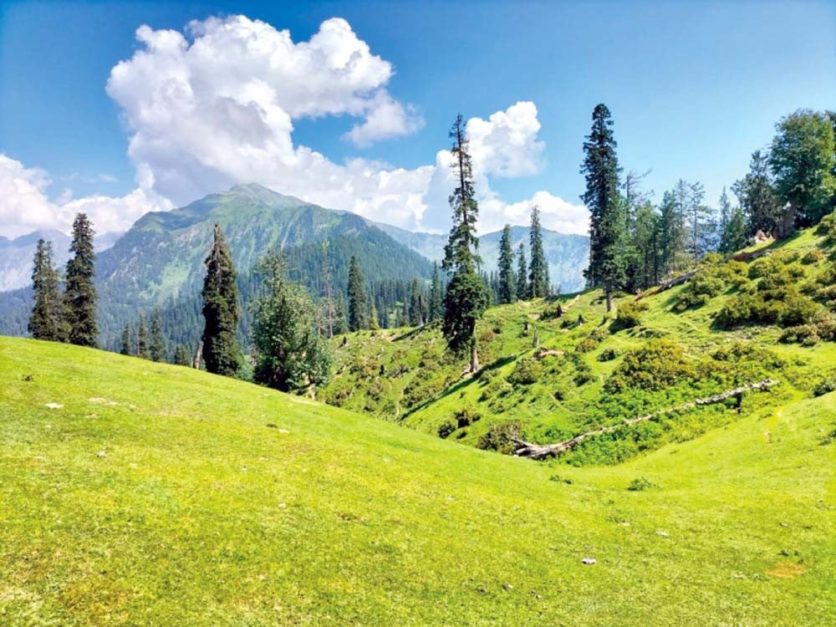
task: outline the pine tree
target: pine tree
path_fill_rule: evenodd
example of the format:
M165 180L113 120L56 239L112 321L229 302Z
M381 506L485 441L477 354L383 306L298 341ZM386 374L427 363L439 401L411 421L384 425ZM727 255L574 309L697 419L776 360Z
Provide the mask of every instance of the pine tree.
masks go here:
M650 202L645 202L638 207L635 213L635 222L633 238L638 260L637 287L643 290L659 282L660 267L659 236L659 218Z
M123 328L121 339L120 353L123 355L132 355L132 349L131 332L130 325L126 324Z
M518 249L518 256L517 254L518 264L516 282L516 293L518 301L527 299L529 290L528 285L528 268L525 253L524 244L521 242Z
M696 263L709 248L712 237L712 210L703 203L705 194L703 185L698 182L690 183L680 179L677 185L678 194L682 193L682 202L681 209L685 217L689 234L689 249L693 262Z
M160 310L156 309L152 317L151 324L151 329L149 351L150 357L153 361L158 362L166 361L166 349L165 342L162 331L162 320Z
M93 280L95 272L95 256L93 240L95 234L91 222L84 213L78 213L73 224L73 237L70 249L74 256L67 262L65 295L64 293L66 323L69 343L85 346L96 346L98 331L96 314L97 296Z
M730 254L747 246L748 240L746 233L747 229L746 224L746 219L740 207L735 207L731 211L725 227L722 233L719 249L720 253Z
M357 260L356 256L351 256L348 283L348 327L350 331L356 331L366 328L367 324L366 319L366 295L362 273Z
M583 146L585 157L581 170L585 174L586 191L582 197L590 213L590 262L585 276L593 287L602 287L605 293L608 313L612 307L612 292L621 285L625 277L624 260L619 255L625 235L622 215L622 204L619 197L619 169L615 150L617 145L614 139L610 112L603 103L594 108L592 129Z
M148 334L145 316L144 312L140 312L139 317L137 333L137 356L144 359L150 359L150 354L148 340Z
M433 270L430 292L429 315L430 321L440 320L443 316L444 312L442 287L439 272L438 264L434 261Z
M531 298L539 298L548 296L549 288L548 267L543 247L541 228L539 214L539 208L534 206L531 215L530 236L531 258L529 268L529 294Z
M280 253L273 253L260 260L256 271L263 281L253 307L252 339L256 352L254 376L256 382L284 391L300 391L327 382L331 359L327 340L317 332L316 307L306 289L287 280L285 262Z
M411 289L409 309L409 323L413 326L420 326L424 324L425 318L425 301L422 288L417 278L411 282Z
M726 188L724 185L719 201L719 225L718 225L721 236L726 232L732 211L731 204L727 194Z
M479 262L476 229L478 210L475 194L471 159L468 149L465 126L462 116L458 115L451 130L453 162L452 166L458 184L449 198L453 224L445 251L442 267L452 274L444 300L445 308L443 331L449 349L457 354L470 349L470 372L475 373L479 366L475 333L476 323L486 308L487 295L477 270Z
M202 292L204 325L203 340L203 358L208 372L234 377L241 367L242 357L236 336L240 312L236 274L230 251L220 226L216 224L214 228L212 249L205 260L206 272Z
M186 346L182 344L178 344L175 349L174 354L173 363L177 365L187 366L191 366L191 358L189 350Z
M374 302L372 302L370 311L369 320L369 330L375 331L380 329L379 317L379 313L377 308Z
M663 275L682 270L685 266L687 261L686 244L686 234L683 216L674 191L665 191L660 207L659 226L659 264Z
M57 341L62 340L62 302L59 290L59 279L58 272L54 266L52 244L39 238L36 247L32 277L34 296L34 304L28 325L28 330L34 339Z
M746 176L732 185L732 190L738 198L742 209L747 219L747 235L753 236L759 231L765 234L771 234L777 231L781 223L781 207L772 184L768 163L769 157L760 151L755 151L752 155L750 162L750 169Z
M516 299L516 289L513 265L513 256L511 226L506 224L503 230L500 242L500 248L498 264L499 276L498 297L501 304L513 303Z

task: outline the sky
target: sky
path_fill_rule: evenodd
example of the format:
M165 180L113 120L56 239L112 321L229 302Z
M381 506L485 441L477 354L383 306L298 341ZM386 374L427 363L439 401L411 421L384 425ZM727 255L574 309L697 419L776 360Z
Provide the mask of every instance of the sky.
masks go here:
M540 206L545 227L565 232L585 233L589 216L583 206L582 145L594 106L603 101L611 109L622 170L646 173L642 185L658 199L680 178L704 183L709 204L746 172L751 151L768 146L779 118L800 108L836 109L836 2L497 2L183 2L5 2L0 3L0 236L12 237L47 227L67 231L76 212L87 211L100 233L124 231L146 211L169 210L239 183L257 182L300 198L413 230L443 232L449 228L449 129L457 113L464 116L473 154L482 232L494 230L506 223L527 224L532 205Z

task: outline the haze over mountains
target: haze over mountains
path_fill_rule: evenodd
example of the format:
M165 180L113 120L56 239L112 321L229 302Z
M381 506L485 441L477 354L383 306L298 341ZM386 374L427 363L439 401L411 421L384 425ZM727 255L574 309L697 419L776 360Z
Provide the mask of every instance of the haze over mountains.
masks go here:
M326 254L335 291L345 289L349 258L356 255L368 281L407 280L417 277L429 278L432 268L430 260L441 260L446 235L408 232L394 227L374 223L349 212L326 209L291 196L286 196L256 184L238 185L223 193L213 194L174 211L147 213L113 244L107 235L100 239L96 281L99 293L101 337L104 345L112 346L123 325L134 322L140 309L148 312L155 307L178 311L177 316L189 319L177 328L189 328L198 325L200 284L203 276L203 260L210 245L213 224L220 223L228 239L241 280L244 301L248 298L249 277L257 260L269 250L278 246L286 250L292 269L292 276L317 295L323 292L322 265ZM53 241L57 263L62 266L68 257L69 237L57 231L30 234L12 241L0 239L0 260L4 293L0 294L0 334L25 335L31 297L28 286L33 249L39 236ZM566 292L581 289L588 250L588 237L560 234L544 230L544 243L553 283ZM481 252L486 272L496 268L499 232L483 235ZM528 238L528 228L513 227L515 245ZM168 333L172 341L187 339L182 333Z

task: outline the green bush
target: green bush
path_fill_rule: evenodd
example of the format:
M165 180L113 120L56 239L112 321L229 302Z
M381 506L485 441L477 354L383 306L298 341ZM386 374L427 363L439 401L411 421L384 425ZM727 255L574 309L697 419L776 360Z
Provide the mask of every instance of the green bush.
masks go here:
M641 491L649 489L655 486L651 481L644 477L639 477L632 480L628 486L628 491Z
M483 435L479 440L477 445L479 449L487 450L491 450L508 455L516 449L512 438L521 438L521 430L520 423L515 421L509 421L500 423L491 426L488 432Z
M438 428L438 436L443 439L445 439L455 431L456 427L449 421L444 421Z
M517 360L515 367L511 374L508 376L507 381L514 385L529 385L535 383L542 375L543 371L543 367L540 361L529 357Z
M599 355L597 359L600 362L606 362L614 360L618 355L617 351L613 348L609 348L602 351Z
M767 290L760 290L755 294L742 294L730 300L718 313L715 320L719 327L728 329L747 324L776 324L784 327L811 323L818 317L819 307L809 297L802 295L793 285L779 285Z
M640 325L641 321L640 314L647 310L647 305L640 301L633 300L620 304L618 307L615 323L613 324L614 330L618 330L632 328Z
M684 379L693 379L695 371L678 343L662 339L650 341L645 347L627 353L621 363L607 382L605 388L608 392L616 393L629 389L659 390L679 382Z
M802 257L801 262L806 265L810 265L818 263L825 259L825 255L821 250L817 249L813 249L808 252Z
M473 409L465 407L456 412L455 417L457 428L463 428L469 426L481 419L481 414Z
M836 380L832 379L826 379L819 382L813 391L813 397L819 397L832 392L836 390Z

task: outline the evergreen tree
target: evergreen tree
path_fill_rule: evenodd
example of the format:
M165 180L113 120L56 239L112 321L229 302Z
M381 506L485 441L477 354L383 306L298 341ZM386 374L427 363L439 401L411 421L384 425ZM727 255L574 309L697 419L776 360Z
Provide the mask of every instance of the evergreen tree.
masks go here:
M148 339L148 334L145 316L144 312L140 312L139 317L137 333L137 355L141 358L146 359L150 359L150 355Z
M370 311L369 320L369 330L375 331L380 329L379 317L379 313L377 308L374 302L372 302Z
M524 300L528 298L528 270L524 247L524 244L521 242L518 249L518 253L517 257L518 261L518 265L516 283L516 294L518 300Z
M213 244L209 254L205 260L206 274L202 290L204 326L203 337L203 358L208 372L234 377L241 367L242 357L236 336L240 312L236 274L229 248L220 226L214 225Z
M704 204L705 191L703 186L700 182L689 183L685 181L679 181L685 188L685 203L682 209L685 213L690 242L689 246L692 259L695 264L709 248L712 237L712 210Z
M32 277L34 296L34 304L28 324L28 330L34 339L57 341L62 340L62 302L59 290L59 277L53 261L52 243L39 238L36 247Z
M318 333L316 317L317 308L305 289L287 280L285 262L280 253L272 253L259 262L257 271L263 282L253 308L252 338L256 353L254 381L284 391L299 391L327 382L331 360L327 340Z
M366 328L367 324L366 319L366 294L361 270L356 257L352 255L350 265L348 283L348 327L350 331L356 331Z
M348 325L348 320L346 308L345 298L341 290L337 295L335 306L335 312L334 333L338 335L346 333L349 330Z
M433 270L430 292L429 315L430 321L440 320L443 316L444 312L442 287L439 272L438 264L434 261Z
M603 103L595 107L592 117L593 122L591 132L584 143L585 160L580 171L585 174L586 191L582 197L590 213L590 262L585 276L592 286L602 287L605 293L608 313L612 307L612 292L623 283L625 277L624 260L618 256L625 236L622 215L622 204L619 197L619 170L616 153L616 144L613 134L610 112Z
M183 344L178 344L175 349L174 354L173 363L177 365L187 366L191 366L191 357L189 349Z
M458 115L451 130L453 165L457 185L449 199L452 210L453 224L445 251L442 267L452 274L445 296L445 309L443 331L448 346L455 354L470 349L470 372L475 373L479 366L475 333L476 323L486 308L487 295L477 270L479 262L476 229L478 206L476 202L471 159L468 149L465 126L462 116Z
M732 212L731 203L727 194L726 188L724 185L719 202L719 230L722 240L722 235L726 232Z
M548 266L543 248L542 236L539 215L539 208L534 205L531 215L530 236L531 258L529 268L529 294L531 298L539 298L548 296L549 289Z
M132 349L131 332L130 325L126 324L123 329L121 337L121 341L120 352L123 355L132 355Z
M158 362L166 361L166 349L165 342L162 331L162 317L159 309L156 309L153 314L151 322L151 329L149 351L150 357L153 361Z
M498 300L500 304L505 304L512 303L517 299L513 262L514 258L511 239L512 237L510 225L506 224L503 230L500 242L500 248L498 264L499 277L498 294Z
M745 247L748 243L746 219L740 207L735 207L730 213L724 229L722 233L719 248L720 253L730 254Z
M777 126L778 133L773 140L769 158L769 164L774 175L775 189L780 200L788 205L786 213L781 223L779 236L786 236L795 228L802 228L814 225L831 209L836 198L836 178L833 173L836 166L836 140L831 119L828 114L804 110L800 110L780 120Z
M425 308L425 301L422 288L417 278L412 280L411 289L409 311L409 323L413 326L419 326L423 325L426 317Z
M674 191L666 191L661 202L658 222L659 242L659 263L661 274L665 275L680 271L687 265L686 236L683 213Z
M746 176L732 185L732 190L738 198L742 209L747 219L747 235L754 236L759 230L765 234L771 234L777 231L781 222L781 206L773 187L768 165L768 156L760 151L755 151L752 155L750 162L750 169Z
M635 213L635 223L633 235L634 246L637 253L636 287L643 290L659 282L660 266L659 235L659 218L650 201L640 204Z
M93 281L95 270L95 254L93 244L94 232L91 222L84 213L78 213L73 224L73 236L70 250L74 256L67 262L65 296L65 313L69 343L85 346L96 346L98 331L96 314L97 296Z

